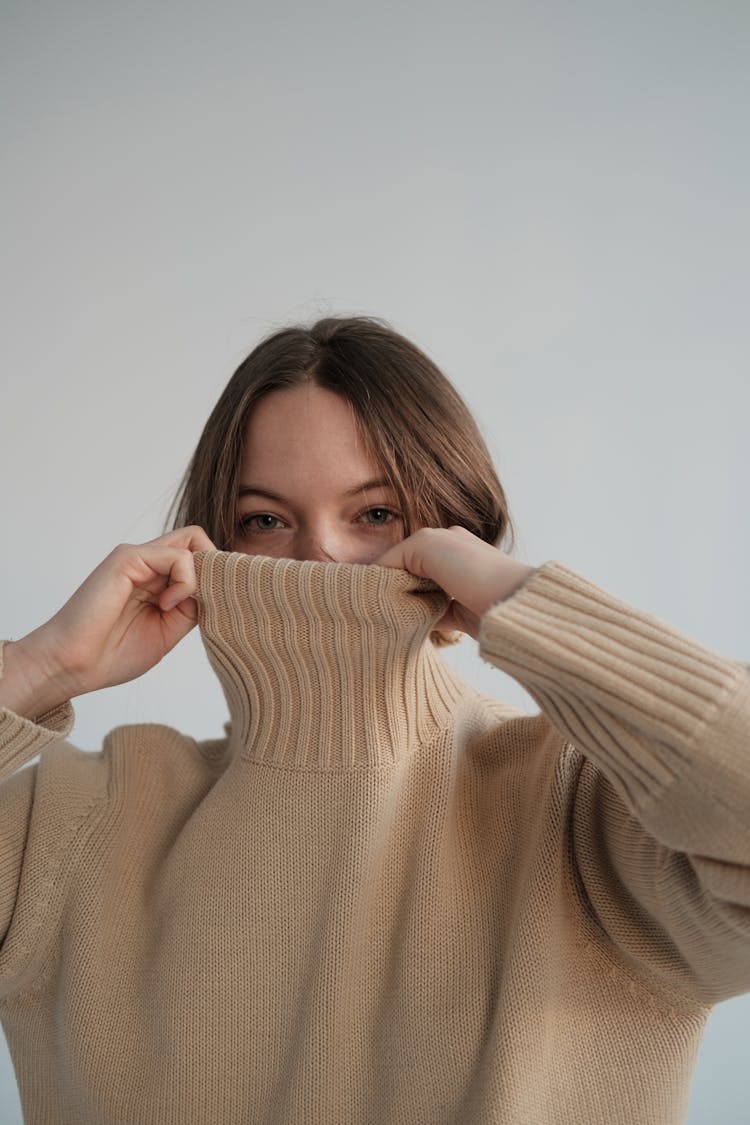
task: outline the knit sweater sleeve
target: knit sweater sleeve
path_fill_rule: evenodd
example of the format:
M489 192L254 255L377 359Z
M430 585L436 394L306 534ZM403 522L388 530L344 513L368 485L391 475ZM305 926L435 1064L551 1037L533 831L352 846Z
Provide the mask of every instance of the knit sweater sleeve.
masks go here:
M553 727L584 756L570 815L570 845L582 906L611 955L637 973L709 1005L750 990L750 666L714 653L653 616L635 609L556 561L539 567L509 599L490 608L480 620L479 642L481 658L511 674L526 689Z
M73 727L75 717L72 704L68 701L62 705L40 715L33 720L19 715L7 708L0 706L0 943L4 938L10 922L17 894L33 801L36 767L21 768L47 748L56 743L62 743ZM4 640L0 640L0 677L2 677Z

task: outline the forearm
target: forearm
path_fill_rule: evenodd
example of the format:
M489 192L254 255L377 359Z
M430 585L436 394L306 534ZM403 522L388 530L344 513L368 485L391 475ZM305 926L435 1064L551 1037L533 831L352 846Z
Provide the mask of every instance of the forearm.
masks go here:
M710 650L662 620L623 601L556 561L551 561L515 597L494 605L480 623L480 656L520 682L562 740L588 760L576 766L575 794L569 825L573 860L585 890L585 906L631 963L638 963L703 1003L715 1003L750 989L750 845L747 827L750 804L750 761L747 750L750 721L750 666Z
M720 718L730 696L745 686L747 675L744 665L709 649L654 616L630 605L558 562L548 562L513 597L494 605L480 622L480 655L516 679L529 693L562 734L605 773L636 816L665 801L678 785L691 787L696 795L720 792L723 804L716 800L712 814L729 805L739 811L750 783L746 739L748 704L742 695L745 737L729 750L718 734ZM687 823L678 811L674 847L685 849ZM708 818L703 814L689 824L705 833Z

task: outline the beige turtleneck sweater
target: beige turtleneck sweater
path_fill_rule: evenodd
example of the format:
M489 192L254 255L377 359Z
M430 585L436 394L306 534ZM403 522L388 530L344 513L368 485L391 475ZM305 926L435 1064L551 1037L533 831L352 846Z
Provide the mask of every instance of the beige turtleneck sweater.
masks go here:
M711 1004L750 989L750 667L715 653L607 593L558 562L548 562L481 619L480 654L524 686L542 710L530 716L478 693L449 668L428 638L448 599L428 581L375 565L300 562L209 551L196 554L200 631L230 706L226 737L204 742L155 722L117 727L97 753L82 752L64 740L74 723L70 703L32 722L0 707L0 1013L15 1066L27 1125L674 1125L684 1120L694 1064Z

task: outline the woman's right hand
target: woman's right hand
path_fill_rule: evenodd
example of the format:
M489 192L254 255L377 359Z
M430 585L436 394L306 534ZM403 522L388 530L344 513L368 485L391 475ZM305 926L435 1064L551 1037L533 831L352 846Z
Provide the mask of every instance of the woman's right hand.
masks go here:
M17 657L27 679L55 685L63 700L135 679L157 664L197 623L197 604L191 596L197 588L192 552L216 548L201 527L188 525L141 545L120 544L107 556L49 621L10 646L20 646Z

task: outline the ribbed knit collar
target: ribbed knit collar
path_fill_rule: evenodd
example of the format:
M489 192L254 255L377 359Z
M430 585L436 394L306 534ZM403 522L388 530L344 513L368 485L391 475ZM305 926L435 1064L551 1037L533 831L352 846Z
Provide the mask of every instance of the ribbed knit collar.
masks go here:
M195 552L199 627L208 658L223 687L230 714L228 754L287 768L341 770L384 767L410 754L449 722L457 700L471 689L443 660L428 637L448 605L448 598L432 581L416 578L403 570L374 565L291 560L211 550Z

